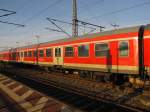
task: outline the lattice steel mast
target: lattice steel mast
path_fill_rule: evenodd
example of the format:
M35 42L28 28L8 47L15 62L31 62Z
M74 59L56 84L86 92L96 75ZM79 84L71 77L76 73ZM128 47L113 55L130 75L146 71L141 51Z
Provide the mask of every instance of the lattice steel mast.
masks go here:
M77 15L77 1L75 0L73 0L73 9L72 18L73 16L72 21L72 37L77 37L78 35L78 28Z

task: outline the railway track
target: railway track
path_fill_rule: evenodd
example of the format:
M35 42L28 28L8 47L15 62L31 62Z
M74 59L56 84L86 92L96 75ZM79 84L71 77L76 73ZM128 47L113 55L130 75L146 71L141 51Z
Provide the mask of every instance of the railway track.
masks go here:
M34 81L31 79L23 77L15 76L17 77L13 77L14 79L23 83L43 93L56 99L65 103L74 107L78 109L80 109L87 112L98 112L102 111L113 112L119 112L121 111L126 112L130 112L132 110L134 112L142 112L142 111L135 109L128 108L124 108L120 106L114 105L110 103L106 103L102 102L87 98L87 97L82 96L69 92L65 91L61 89L56 88L52 86L48 86L44 84L42 84L36 81Z
M21 70L21 69L17 71L13 68L13 69L10 76L13 74L18 76L14 78L19 81L23 82L29 86L32 86L38 90L45 93L46 94L52 96L57 99L61 101L63 101L68 104L70 104L76 107L76 108L80 108L86 111L93 112L98 112L106 109L108 111L112 112L112 110L115 112L121 111L125 111L126 112L131 110L137 112L147 111L145 110L139 109L131 107L126 105L122 105L121 102L128 99L129 98L133 95L132 94L130 95L128 94L130 97L124 96L124 98L121 98L121 97L118 99L120 103L113 102L113 100L107 100L107 96L109 98L111 97L110 92L113 88L111 88L109 87L100 91L101 95L105 95L106 96L106 100L101 97L97 97L98 92L94 94L89 91L85 91L87 92L86 96L82 89L81 88L81 92L78 87L77 89L80 91L73 91L75 90L67 85L63 85L63 83L60 87L60 83L50 80L46 79L47 78L44 72L40 71L36 72L30 69L26 70ZM61 77L61 75L64 77L70 78L69 80L73 79L77 79L81 80L81 79L72 75L69 75L71 76L59 74ZM53 73L52 77L53 76L57 77L58 73ZM42 79L43 78L38 76L42 75L46 78ZM30 75L26 75L29 73L30 73ZM20 75L21 73L23 75ZM33 76L35 77L30 77ZM64 88L62 87L65 86ZM8 70L7 71L8 73ZM20 74L19 73L20 71ZM21 76L23 77L20 77ZM68 89L67 87L68 86Z
M0 73L0 108L0 112L82 112L81 110L77 110L77 109L63 103L59 101L54 99L54 98L46 96L46 95L39 92L34 89L27 86L17 81L12 79L13 78L8 77L3 74ZM4 102L1 102L2 101Z

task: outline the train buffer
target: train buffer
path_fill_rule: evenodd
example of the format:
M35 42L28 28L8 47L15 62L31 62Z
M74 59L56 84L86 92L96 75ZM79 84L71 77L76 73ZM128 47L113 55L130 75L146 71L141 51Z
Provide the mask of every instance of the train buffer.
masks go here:
M65 104L54 99L45 95L22 84L1 74L0 75L0 96L4 99L7 104L7 107L11 109L11 112L46 112L81 112L81 111ZM0 102L2 109L5 110L4 112L10 112L7 108L6 109L4 104L3 106L1 102ZM0 111L1 112L3 112L4 111Z

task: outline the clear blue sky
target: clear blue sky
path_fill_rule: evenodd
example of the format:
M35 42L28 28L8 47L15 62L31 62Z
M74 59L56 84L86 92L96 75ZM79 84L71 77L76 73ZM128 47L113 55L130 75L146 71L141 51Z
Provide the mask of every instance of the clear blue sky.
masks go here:
M55 28L54 26L49 23L46 19L46 17L56 18L64 21L71 22L72 16L72 0L0 0L0 8L1 8L10 10L18 12L16 14L5 17L0 18L0 20L5 21L16 23L24 24L27 26L23 28L10 25L0 23L0 47L8 47L6 46L12 47L25 45L33 43L36 43L37 41L35 37L36 35L40 36L40 41L43 42L66 37L67 36L61 33L45 30L45 27ZM115 23L120 25L120 27L124 27L129 26L143 24L149 24L150 22L150 13L149 15L150 7L150 0L77 0L78 10L78 20L82 20L99 25L103 25L107 28L104 30L109 30L114 28L109 24ZM68 32L71 33L71 26L69 25L57 23L61 26ZM80 28L80 34L84 33L83 32L83 28ZM0 15L4 14L4 12L0 10ZM140 4L145 3L146 2L148 3L141 5L137 6ZM87 33L90 29L86 29ZM19 44L15 43L19 41Z

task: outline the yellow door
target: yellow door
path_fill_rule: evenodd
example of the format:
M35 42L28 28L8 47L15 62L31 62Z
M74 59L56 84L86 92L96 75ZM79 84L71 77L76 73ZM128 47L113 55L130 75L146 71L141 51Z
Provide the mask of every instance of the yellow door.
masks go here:
M53 53L54 51L54 64L57 65L63 65L63 47L55 47Z

